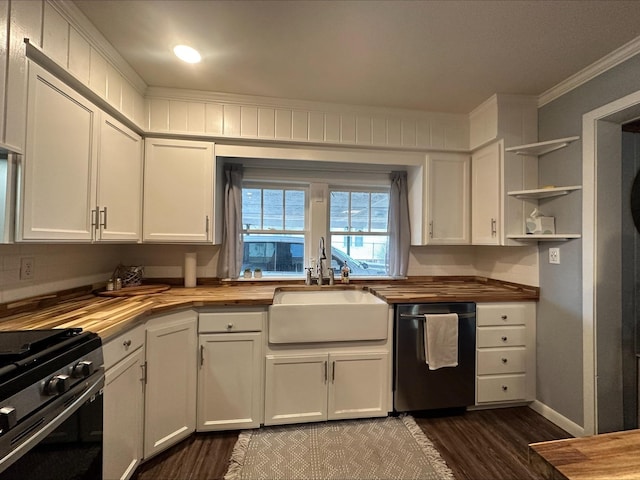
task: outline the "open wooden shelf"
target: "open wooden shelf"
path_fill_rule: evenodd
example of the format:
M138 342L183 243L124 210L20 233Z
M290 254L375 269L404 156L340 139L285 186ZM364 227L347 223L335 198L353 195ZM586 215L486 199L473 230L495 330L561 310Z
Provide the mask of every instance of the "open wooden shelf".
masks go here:
M508 235L507 238L515 240L524 241L568 241L566 240L581 238L581 234L529 234L527 235Z
M578 140L580 136L573 136L559 139L511 147L505 149L506 152L511 152L522 155L540 156L565 147L574 141Z
M522 199L540 199L566 195L573 191L581 189L581 186L564 186L560 187L555 187L535 189L528 190L514 191L506 192L510 196Z

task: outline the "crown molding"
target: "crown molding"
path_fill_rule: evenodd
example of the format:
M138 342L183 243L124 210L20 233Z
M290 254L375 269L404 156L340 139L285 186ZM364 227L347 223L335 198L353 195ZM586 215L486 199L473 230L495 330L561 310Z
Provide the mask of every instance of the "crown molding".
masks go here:
M631 41L608 54L582 70L564 80L555 86L549 89L538 96L538 109L585 83L640 53L640 36Z
M120 54L104 37L100 32L71 0L45 0L57 11L90 43L91 47L95 49L106 58L109 63L142 95L144 95L148 87L144 80L137 73L124 59Z

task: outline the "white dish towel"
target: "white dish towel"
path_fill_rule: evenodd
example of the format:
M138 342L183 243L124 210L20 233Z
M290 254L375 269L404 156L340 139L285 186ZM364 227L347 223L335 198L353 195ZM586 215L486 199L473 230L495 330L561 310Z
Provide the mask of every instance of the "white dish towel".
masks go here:
M444 367L454 367L458 365L458 315L455 313L447 314L424 314L424 340L425 360L428 365L430 370L435 370Z

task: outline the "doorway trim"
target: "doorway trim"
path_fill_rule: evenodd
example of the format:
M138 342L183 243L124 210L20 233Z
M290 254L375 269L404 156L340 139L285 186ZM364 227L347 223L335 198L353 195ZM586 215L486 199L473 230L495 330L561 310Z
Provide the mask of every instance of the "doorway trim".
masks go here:
M597 378L598 374L597 355L597 320L598 290L596 281L598 277L596 252L598 247L597 222L597 186L598 144L611 136L611 128L598 128L600 122L623 124L640 116L640 90L584 114L582 126L583 177L582 182L582 294L583 334L583 387L584 435L598 434Z

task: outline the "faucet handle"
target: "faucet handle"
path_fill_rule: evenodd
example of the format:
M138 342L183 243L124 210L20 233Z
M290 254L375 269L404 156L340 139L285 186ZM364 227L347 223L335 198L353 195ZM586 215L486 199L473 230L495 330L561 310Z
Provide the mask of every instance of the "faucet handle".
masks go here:
M328 267L329 285L334 285L335 280L334 269L335 268L330 267L329 269Z

